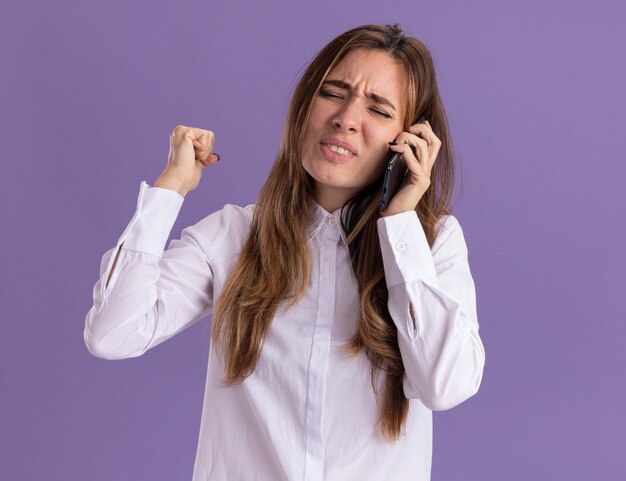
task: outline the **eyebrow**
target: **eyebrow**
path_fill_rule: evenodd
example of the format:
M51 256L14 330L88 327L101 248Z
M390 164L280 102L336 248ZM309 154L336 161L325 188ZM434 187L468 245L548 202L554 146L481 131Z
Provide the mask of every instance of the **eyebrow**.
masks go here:
M384 97L379 95L372 92L365 92L365 96L370 98L379 104L388 106L396 112L396 108L389 100ZM353 90L353 86L347 82L340 80L325 80L322 85L328 84L340 88L340 89Z

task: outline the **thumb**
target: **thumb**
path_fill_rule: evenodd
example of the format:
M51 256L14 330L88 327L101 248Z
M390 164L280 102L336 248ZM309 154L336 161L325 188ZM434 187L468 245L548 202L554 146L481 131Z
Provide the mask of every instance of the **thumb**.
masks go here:
M211 153L208 158L204 160L200 158L196 157L196 160L200 162L203 166L204 167L214 164L220 160L220 155L217 153Z

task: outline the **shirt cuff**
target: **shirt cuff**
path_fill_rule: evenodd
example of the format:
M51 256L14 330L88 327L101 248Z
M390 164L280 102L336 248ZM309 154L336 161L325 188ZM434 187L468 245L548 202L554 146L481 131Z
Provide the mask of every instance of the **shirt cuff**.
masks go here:
M178 192L168 189L151 186L142 180L135 213L117 243L118 246L124 243L123 249L145 252L161 257L165 248L166 243L183 203L184 199Z
M387 287L390 288L396 285L412 281L436 277L436 271L431 251L423 228L415 211L406 211L390 216L382 217L377 220L377 224L382 254Z

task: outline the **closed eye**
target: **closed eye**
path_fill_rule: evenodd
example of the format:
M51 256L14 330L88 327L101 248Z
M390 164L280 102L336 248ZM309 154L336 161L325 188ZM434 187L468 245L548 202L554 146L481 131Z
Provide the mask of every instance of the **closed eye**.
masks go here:
M370 109L374 112L380 115L381 115L386 118L391 118L391 116L385 112L380 111L375 109Z
M320 90L320 95L327 97L342 98L341 96L337 95L325 90Z
M325 90L320 90L319 93L321 96L325 97L342 99L343 97L341 96ZM369 109L373 112L386 118L391 118L391 115L390 115L383 111L376 109Z

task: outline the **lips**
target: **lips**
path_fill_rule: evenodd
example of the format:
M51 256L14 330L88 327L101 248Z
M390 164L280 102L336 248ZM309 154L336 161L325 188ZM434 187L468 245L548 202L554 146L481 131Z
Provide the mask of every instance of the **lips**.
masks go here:
M326 136L322 138L320 142L327 145L333 145L344 148L349 151L352 155L356 155L356 150L354 146L350 143L346 141L341 140L335 137Z
M344 154L334 151L330 148L324 143L320 142L318 145L319 147L319 151L327 161L336 164L344 164L352 161L356 157L350 152Z

